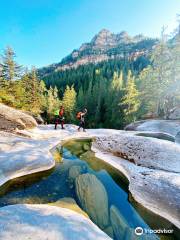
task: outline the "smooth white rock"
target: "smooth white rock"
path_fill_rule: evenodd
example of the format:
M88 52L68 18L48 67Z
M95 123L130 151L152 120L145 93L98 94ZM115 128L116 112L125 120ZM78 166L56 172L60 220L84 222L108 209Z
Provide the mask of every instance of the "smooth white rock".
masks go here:
M97 137L96 142L97 147L101 149L112 153L118 156L123 157L130 161L135 163L137 165L147 167L151 169L156 169L163 170L171 172L180 173L180 145L167 141L157 139L153 138L149 138L140 136L136 136L131 134L123 134L119 133L121 134L116 134L111 136Z
M87 218L80 214L68 209L54 206L44 205L34 205L18 204L4 207L0 209L0 239L9 240L77 240L90 240L94 239L101 240L111 239L94 224Z
M172 121L174 120L146 120L137 122L139 121L130 124L125 127L126 130L141 131L158 132L162 132L167 133L173 136L175 136L180 130L180 120Z

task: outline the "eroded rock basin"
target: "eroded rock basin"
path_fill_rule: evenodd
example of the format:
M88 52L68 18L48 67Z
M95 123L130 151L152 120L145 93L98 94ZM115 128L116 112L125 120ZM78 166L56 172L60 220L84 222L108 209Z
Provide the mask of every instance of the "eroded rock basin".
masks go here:
M62 148L57 149L56 156L56 164L55 168L49 171L32 175L27 177L22 177L11 181L4 185L1 189L0 206L2 207L7 205L23 203L37 204L50 203L56 202L63 198L73 198L78 204L88 215L92 221L111 237L114 239L156 239L160 238L165 239L178 239L175 227L173 235L154 235L154 234L138 237L134 233L134 229L138 226L148 229L168 228L172 229L173 227L170 223L156 216L135 203L128 193L128 183L125 177L118 171L94 156L93 152L90 150L91 140L72 140L65 143Z

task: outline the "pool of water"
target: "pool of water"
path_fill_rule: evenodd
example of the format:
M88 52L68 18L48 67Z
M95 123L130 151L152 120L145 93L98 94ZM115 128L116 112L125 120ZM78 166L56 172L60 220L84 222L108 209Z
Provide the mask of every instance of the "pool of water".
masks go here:
M83 205L77 195L75 185L69 177L69 172L72 166L79 166L84 171L80 174L86 174L88 173L94 175L103 185L107 193L108 199L108 213L110 210L111 206L115 206L120 214L120 218L110 221L110 228L102 230L108 233L112 238L117 240L122 239L118 234L118 230L114 232L113 231L118 225L120 230L124 220L128 225L126 236L132 236L126 239L132 240L136 239L132 233L136 227L140 226L147 229L156 229L160 227L167 227L171 229L172 225L151 213L135 203L128 193L128 181L121 173L101 160L95 157L93 152L91 150L90 152L91 140L73 140L66 142L63 146L58 148L56 152L56 157L58 156L61 158L57 158L56 165L53 169L42 173L34 174L25 177L21 177L10 181L0 189L0 207L12 204L23 203L39 204L55 202L64 197L70 197L75 199L79 206L83 208ZM151 234L148 238L143 236L136 238L139 239L163 239L178 239L176 235L163 235L165 236ZM63 161L59 161L62 157ZM158 221L154 221L155 218Z

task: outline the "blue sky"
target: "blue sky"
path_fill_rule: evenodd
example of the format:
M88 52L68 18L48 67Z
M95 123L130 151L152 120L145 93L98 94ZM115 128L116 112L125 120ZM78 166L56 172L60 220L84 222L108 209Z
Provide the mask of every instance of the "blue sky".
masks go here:
M115 33L125 30L131 35L142 33L148 36L155 37L159 36L162 25L169 26L168 31L171 32L176 25L176 14L180 12L180 0L29 0L6 0L0 2L0 52L8 45L12 46L17 55L17 59L19 63L29 67L33 65L39 67L58 62L74 49L79 47L84 42L90 41L93 36L103 28L105 28Z

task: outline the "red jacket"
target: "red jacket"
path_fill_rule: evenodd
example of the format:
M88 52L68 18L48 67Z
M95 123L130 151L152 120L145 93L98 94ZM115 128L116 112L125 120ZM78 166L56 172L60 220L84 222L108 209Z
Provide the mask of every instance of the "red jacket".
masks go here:
M64 109L61 109L59 112L59 116L62 117L64 114Z

